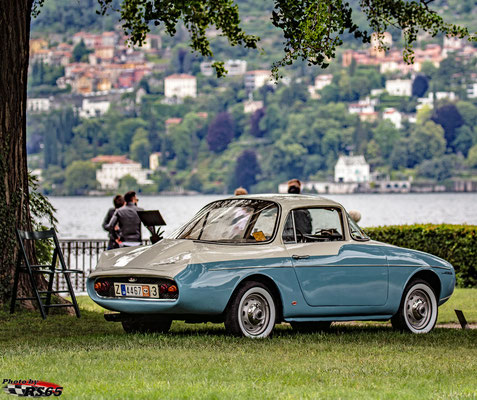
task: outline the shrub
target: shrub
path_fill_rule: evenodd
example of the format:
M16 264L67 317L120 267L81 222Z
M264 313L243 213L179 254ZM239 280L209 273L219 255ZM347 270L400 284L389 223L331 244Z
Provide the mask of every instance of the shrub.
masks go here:
M477 286L477 226L473 225L451 225L447 224L435 225L428 224L426 225L409 225L376 227L366 229L367 233L372 239L402 247L423 251L437 256L446 260L452 264L456 270L457 282L458 286L463 287L468 287Z

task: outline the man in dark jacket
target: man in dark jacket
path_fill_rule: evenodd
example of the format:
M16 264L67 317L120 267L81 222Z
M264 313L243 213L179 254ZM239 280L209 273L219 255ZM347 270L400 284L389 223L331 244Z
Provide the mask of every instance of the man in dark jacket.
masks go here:
M138 198L133 190L125 194L124 198L126 205L121 208L116 210L110 222L107 226L107 229L111 232L117 224L119 225L120 235L120 240L116 242L125 246L138 245L142 243L141 234L141 222L137 212L138 211L143 209L137 207Z
M119 227L115 226L111 232L107 227L111 220L116 210L122 207L125 203L124 199L122 195L116 195L113 200L114 207L109 209L103 221L102 225L103 229L109 232L108 250L119 247L116 241L119 237Z
M306 241L304 234L312 234L312 220L310 212L306 209L299 209L294 211L295 219L295 229L297 230L297 234L298 240ZM293 194L300 194L302 184L300 180L296 179L291 179L288 183L288 193Z

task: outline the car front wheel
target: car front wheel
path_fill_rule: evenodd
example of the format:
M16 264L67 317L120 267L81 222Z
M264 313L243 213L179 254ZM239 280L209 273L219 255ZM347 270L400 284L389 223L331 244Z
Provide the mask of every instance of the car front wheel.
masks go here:
M437 321L438 309L436 296L430 285L425 280L413 280L406 288L397 314L392 317L391 321L393 328L402 331L408 331L414 333L429 333L434 327Z
M226 313L225 320L225 327L228 332L235 335L253 338L264 338L268 337L274 328L276 316L276 306L272 295L267 287L259 282L248 281L237 292L230 304Z

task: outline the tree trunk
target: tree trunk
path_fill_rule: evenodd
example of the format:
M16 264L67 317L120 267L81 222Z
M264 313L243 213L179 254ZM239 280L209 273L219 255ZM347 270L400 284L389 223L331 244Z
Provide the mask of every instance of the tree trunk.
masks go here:
M0 9L0 304L7 302L11 295L15 264L18 253L18 246L16 242L15 229L31 230L31 222L30 218L26 142L26 118L27 80L29 57L29 43L31 12L33 0L3 0ZM31 295L30 286L26 278L27 274L22 274L19 284L18 296ZM28 248L30 255L34 257L34 251L31 244ZM40 284L44 288L44 279L40 279Z

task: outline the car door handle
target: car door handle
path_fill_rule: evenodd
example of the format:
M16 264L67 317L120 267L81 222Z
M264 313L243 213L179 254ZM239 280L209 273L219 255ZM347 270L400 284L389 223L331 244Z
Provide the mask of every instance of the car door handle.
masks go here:
M292 255L292 258L297 260L302 259L307 259L311 256L307 255Z

